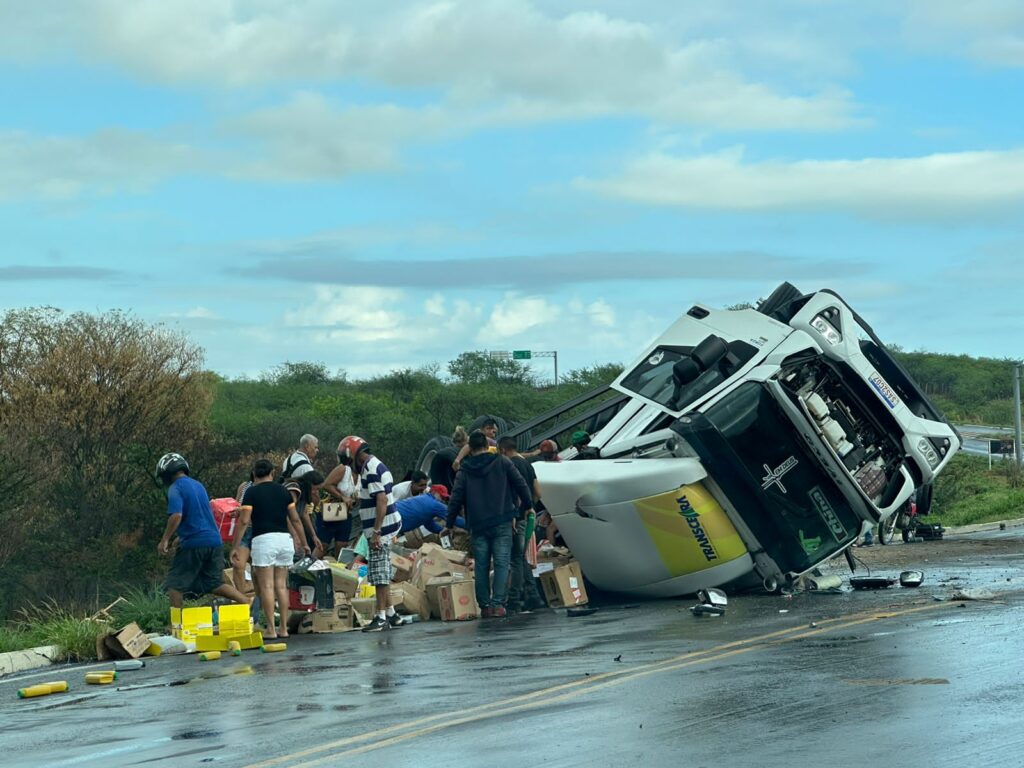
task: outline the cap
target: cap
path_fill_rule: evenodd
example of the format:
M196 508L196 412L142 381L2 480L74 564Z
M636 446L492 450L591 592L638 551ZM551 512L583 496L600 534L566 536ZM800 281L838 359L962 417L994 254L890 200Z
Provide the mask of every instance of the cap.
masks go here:
M571 437L571 442L574 447L590 441L590 435L586 431L580 430L573 433Z
M432 485L430 489L430 493L436 494L444 501L449 501L449 490L446 486L442 485Z

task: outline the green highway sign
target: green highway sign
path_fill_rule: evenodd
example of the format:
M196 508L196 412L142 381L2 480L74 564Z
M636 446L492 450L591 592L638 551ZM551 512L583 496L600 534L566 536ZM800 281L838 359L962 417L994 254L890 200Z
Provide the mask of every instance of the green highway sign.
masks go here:
M532 352L529 350L513 350L512 356L514 360L528 360L532 359Z

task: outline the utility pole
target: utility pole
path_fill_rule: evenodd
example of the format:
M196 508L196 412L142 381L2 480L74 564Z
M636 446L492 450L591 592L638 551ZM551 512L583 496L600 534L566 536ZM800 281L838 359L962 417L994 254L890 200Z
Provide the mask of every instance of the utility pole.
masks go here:
M1017 460L1017 466L1022 465L1021 448L1021 365L1020 362L1014 367L1014 430L1016 433L1014 443L1014 456Z

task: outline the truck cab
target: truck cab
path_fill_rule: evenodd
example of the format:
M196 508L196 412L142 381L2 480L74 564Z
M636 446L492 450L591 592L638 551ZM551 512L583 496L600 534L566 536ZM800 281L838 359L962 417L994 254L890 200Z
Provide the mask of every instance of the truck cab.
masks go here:
M719 310L695 304L614 381L587 451L563 451L563 462L537 465L546 504L589 579L605 589L656 596L690 593L703 587L759 583L774 590L851 546L864 523L875 524L897 513L910 499L929 499L931 483L961 446L961 439L882 344L871 328L839 295L826 289L807 295L785 283L755 309Z

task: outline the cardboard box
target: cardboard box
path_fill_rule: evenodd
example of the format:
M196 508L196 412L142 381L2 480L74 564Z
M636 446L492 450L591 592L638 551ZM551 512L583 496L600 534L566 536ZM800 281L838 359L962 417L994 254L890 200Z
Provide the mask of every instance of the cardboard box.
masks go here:
M237 641L242 649L251 649L263 646L263 640L261 630L247 633L225 634L196 636L195 647L196 652L213 651L227 651L230 641Z
M245 588L242 593L248 597L251 597L255 595L255 585L253 581L247 580L245 583ZM234 586L233 570L229 568L224 570L223 575L223 583Z
M424 591L426 595L432 618L439 619L442 617L439 592L441 587L448 586L457 583L464 583L472 586L476 584L473 575L461 573L444 575L431 578L425 590Z
M333 583L333 588L335 593L342 593L349 598L356 596L359 584L359 579L358 575L355 571L347 569L343 564L335 563L331 563L330 566Z
M403 582L407 581L411 578L415 564L413 560L393 552L389 555L392 568L392 582Z
M403 534L402 538L403 546L411 550L419 549L424 543L423 537L418 529L414 529Z
M423 620L429 620L431 616L430 605L425 592L409 582L405 582L398 584L392 584L390 588L390 598L395 609L400 615L417 615Z
M458 575L471 576L471 569L455 563L432 551L423 552L425 548L421 548L420 553L416 560L411 582L420 589L424 589L432 579L439 576Z
M137 624L133 622L115 632L97 637L97 655L100 660L115 659L136 659L143 655L150 644L150 640Z
M333 609L318 610L309 614L300 623L300 633L303 633L304 625L308 624L310 632L318 634L323 633L337 633L349 631L356 627L352 605L347 602L335 606Z
M363 621L360 623L369 623L372 619L376 611L376 598L357 598L350 601L354 613Z
M573 561L566 565L557 567L550 571L541 574L540 579L545 598L551 607L567 607L583 605L589 601L583 581L582 573L578 562Z
M449 576L436 577L430 580L427 592L432 614L444 621L456 621L471 620L477 618L479 614L479 610L475 595L475 584L473 578L460 574Z
M465 565L468 558L467 552L456 549L446 549L437 544L425 543L420 549L420 556L427 556L440 557L459 565Z

